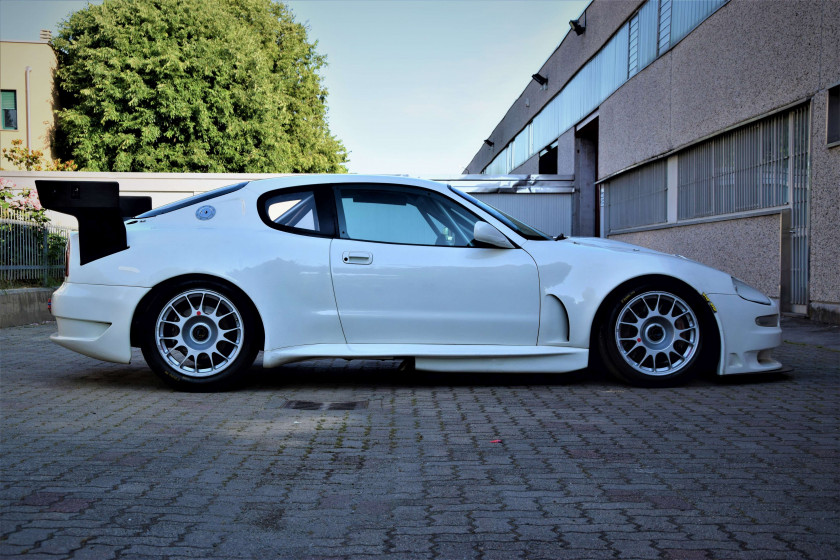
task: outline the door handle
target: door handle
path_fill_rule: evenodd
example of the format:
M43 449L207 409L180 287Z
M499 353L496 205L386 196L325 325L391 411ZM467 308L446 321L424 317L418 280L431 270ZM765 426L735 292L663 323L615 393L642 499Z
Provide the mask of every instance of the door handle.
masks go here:
M342 257L343 262L347 264L368 265L372 263L372 254L367 252L358 252L344 251Z

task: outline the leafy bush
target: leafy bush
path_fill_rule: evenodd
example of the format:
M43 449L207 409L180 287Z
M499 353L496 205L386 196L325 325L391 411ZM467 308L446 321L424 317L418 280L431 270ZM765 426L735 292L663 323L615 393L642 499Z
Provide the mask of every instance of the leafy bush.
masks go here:
M308 42L306 28L295 22L286 5L270 0L110 0L75 12L64 22L52 41L58 60L56 83L62 108L57 114L58 149L90 171L205 172L343 172L348 155L343 145L330 133L326 118L326 94L318 71L326 62L316 51L316 44Z
M20 139L11 140L12 148L3 148L2 151L3 158L12 163L15 167L29 171L73 171L77 169L76 165L72 160L64 162L58 159L55 159L51 161L43 162L44 155L42 151L38 150L32 150L23 147L23 141Z

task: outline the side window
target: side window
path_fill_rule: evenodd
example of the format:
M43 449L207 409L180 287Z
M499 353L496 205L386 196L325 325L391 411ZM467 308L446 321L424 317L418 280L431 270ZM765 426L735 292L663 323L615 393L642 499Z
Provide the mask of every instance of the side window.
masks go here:
M328 192L319 193L313 190L296 190L292 191L281 191L261 196L259 203L261 216L269 225L278 229L325 235L332 235L333 229L331 214L327 211L329 196Z
M439 194L421 189L381 186L342 186L337 189L337 203L341 237L360 240L416 245L467 247L472 245L472 231L478 218L462 207Z

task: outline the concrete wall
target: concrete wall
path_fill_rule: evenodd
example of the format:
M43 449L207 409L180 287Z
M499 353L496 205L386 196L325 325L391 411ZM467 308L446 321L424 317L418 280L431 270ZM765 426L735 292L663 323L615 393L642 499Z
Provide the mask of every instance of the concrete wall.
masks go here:
M668 52L627 82L600 106L601 141L600 145L599 176L604 177L668 151L683 147L752 118L815 95L824 85L825 76L833 75L840 81L840 65L837 61L836 29L840 14L835 0L819 0L815 2L780 0L749 1L735 0L722 7ZM834 33L834 43L825 36Z
M826 131L827 91L823 91L815 97L812 106L812 118L810 216L810 288L811 313L815 315L833 314L835 318L831 321L840 323L840 145L828 148L826 144Z
M54 320L47 307L47 301L55 290L51 288L27 288L25 289L0 290L0 328Z
M52 48L44 42L0 42L0 90L15 90L17 95L18 130L0 130L0 148L10 148L12 140L21 139L25 148L27 143L26 66L32 67L29 75L30 87L30 149L43 151L46 156L52 159L51 142L50 136L54 121L53 112L53 73L56 66L56 59ZM7 169L12 167L8 161L1 160L0 167Z
M770 215L736 220L729 220L674 227L666 230L654 230L611 236L612 239L647 247L667 253L681 255L724 271L745 281L773 298L780 297L780 215Z
M812 104L811 181L810 219L811 223L810 256L811 276L810 290L811 306L810 312L813 317L840 323L840 146L828 147L826 142L827 88L840 83L840 10L836 2L824 1L822 5L820 56L819 60L821 92L815 96Z
M220 187L240 182L282 176L282 174L256 173L207 174L189 173L118 173L96 172L46 172L0 171L0 176L15 183L18 187L34 189L36 179L79 180L118 181L122 195L152 196L152 206L156 207ZM76 228L76 218L62 214L47 212L53 223Z

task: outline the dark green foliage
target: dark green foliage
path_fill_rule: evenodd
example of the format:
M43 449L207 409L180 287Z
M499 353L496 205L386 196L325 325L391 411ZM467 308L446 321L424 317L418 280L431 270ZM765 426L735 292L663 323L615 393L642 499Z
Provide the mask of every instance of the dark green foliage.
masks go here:
M72 158L82 169L100 171L294 172L343 172L347 157L342 143L330 134L326 120L326 91L317 72L326 60L315 51L316 44L308 42L305 27L295 22L286 6L270 0L107 0L100 6L91 5L75 13L62 26L53 41L59 62L56 81L62 108L57 114L57 142L65 158Z

